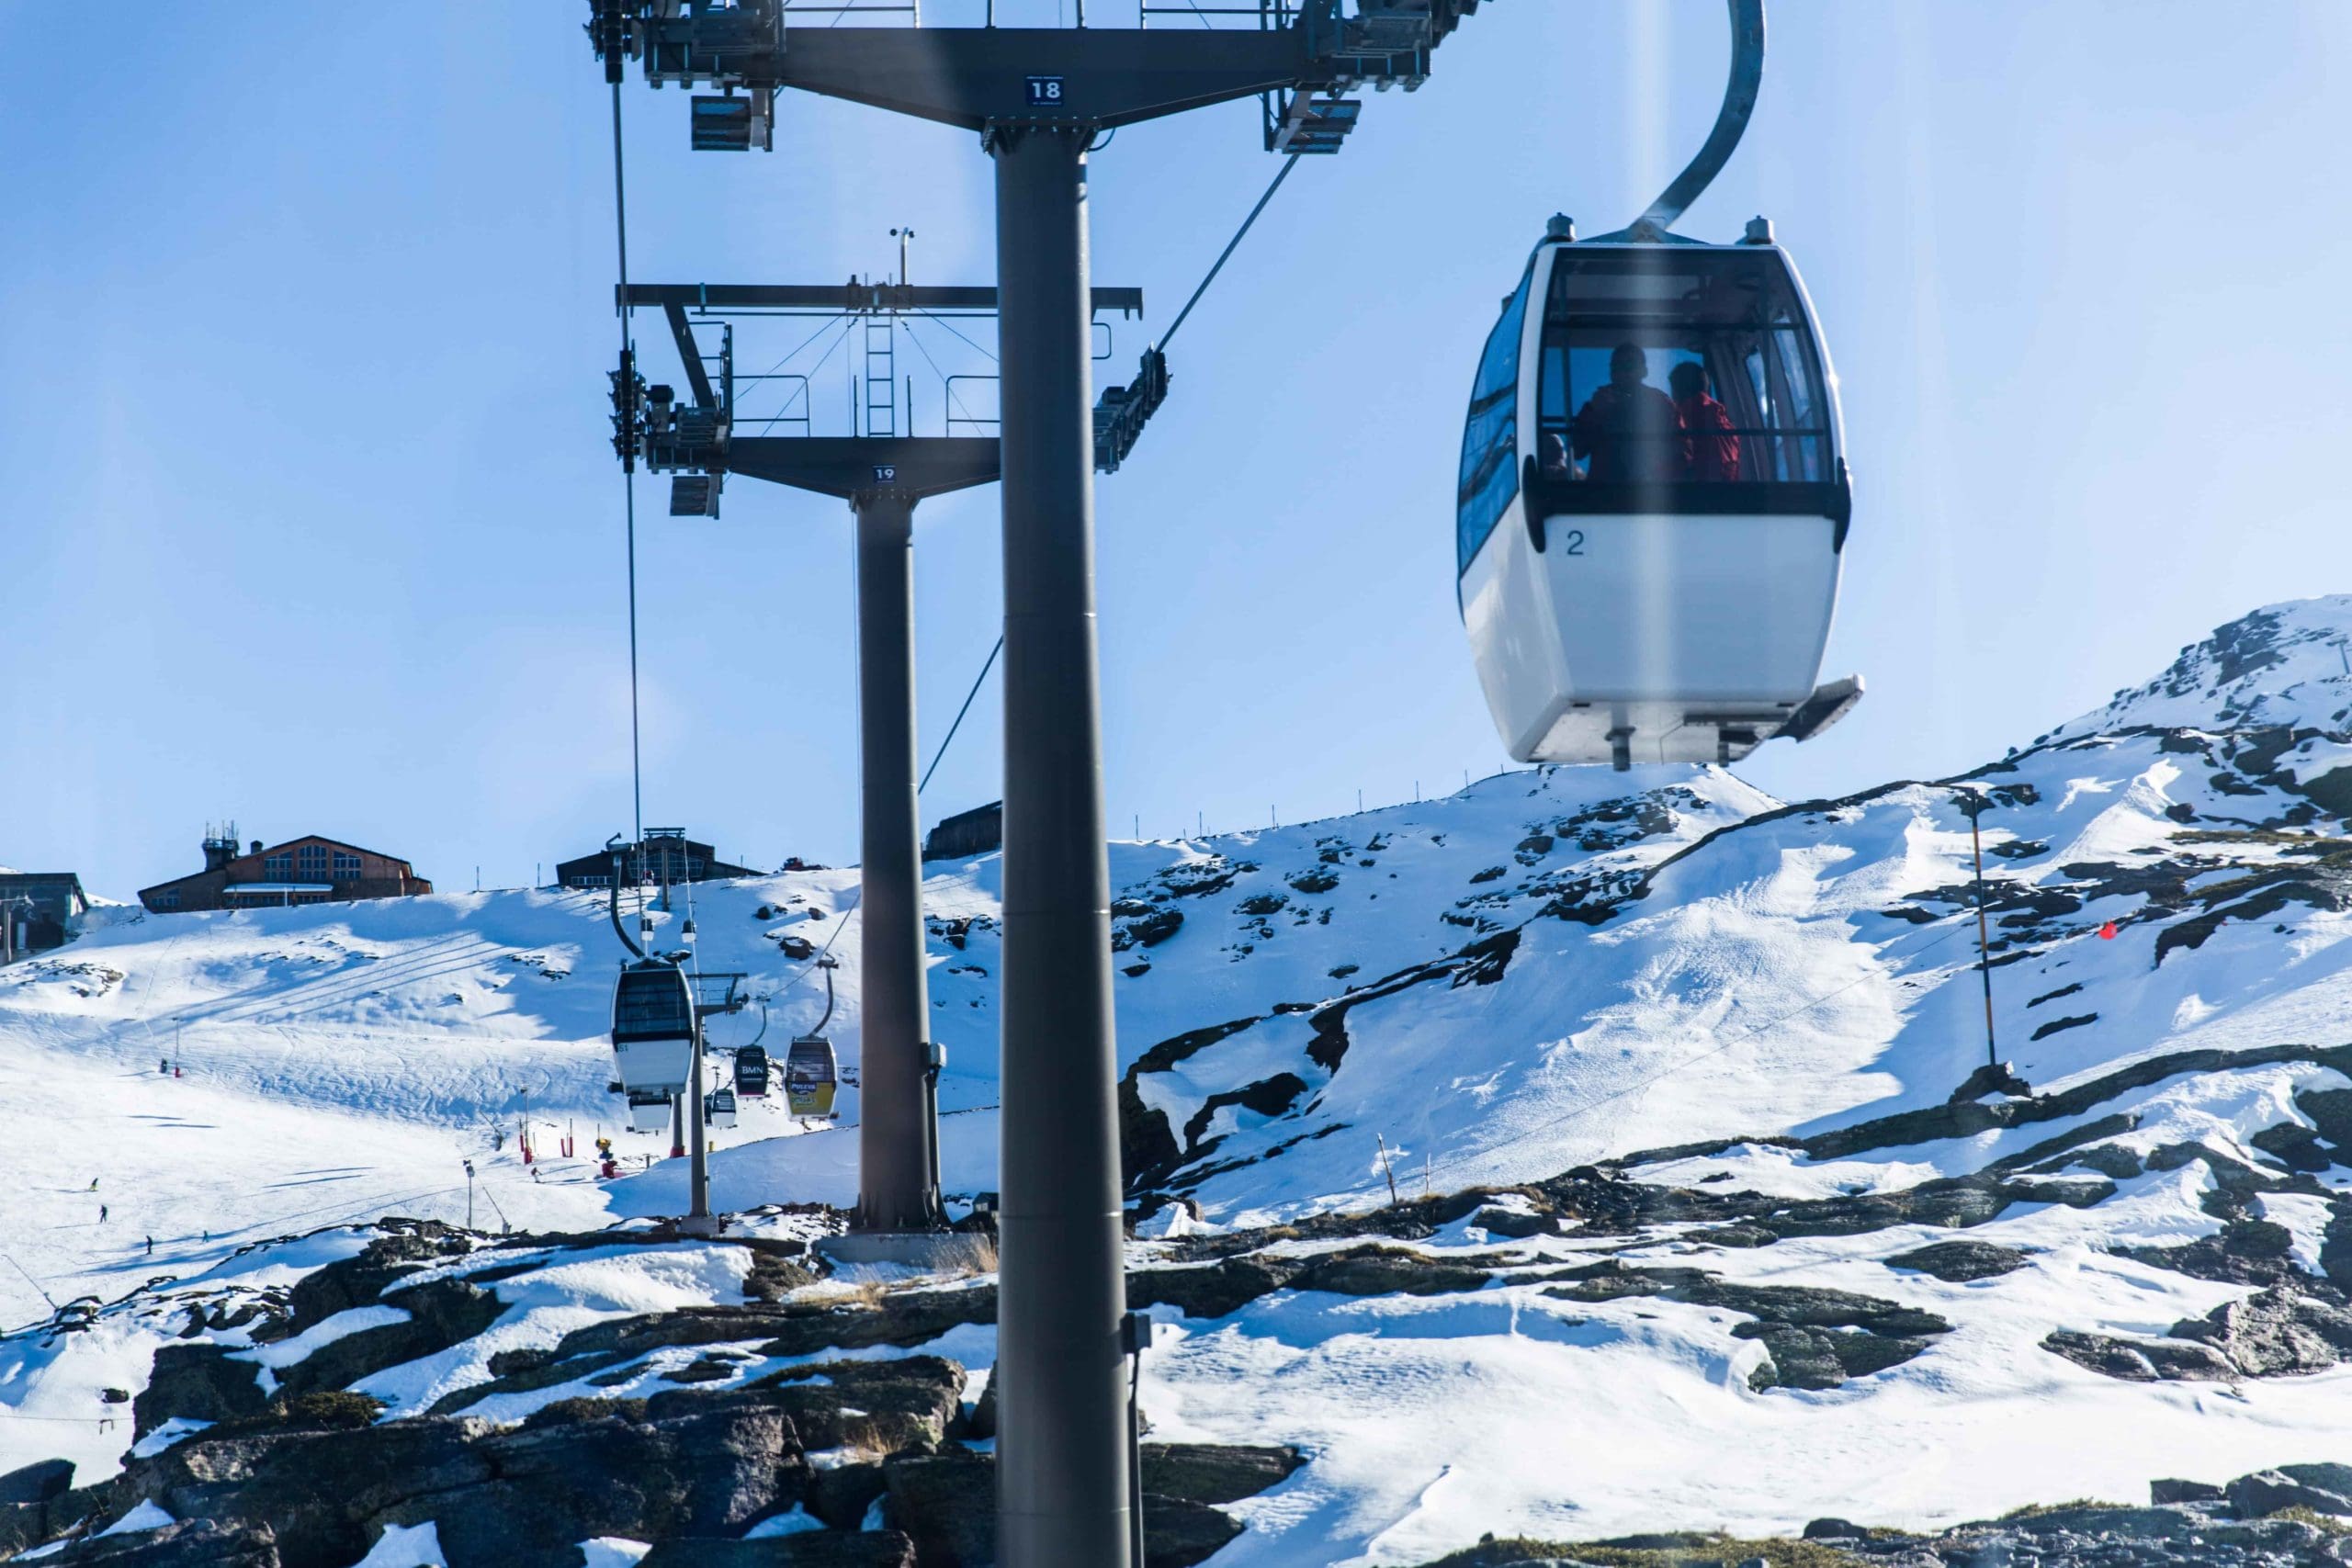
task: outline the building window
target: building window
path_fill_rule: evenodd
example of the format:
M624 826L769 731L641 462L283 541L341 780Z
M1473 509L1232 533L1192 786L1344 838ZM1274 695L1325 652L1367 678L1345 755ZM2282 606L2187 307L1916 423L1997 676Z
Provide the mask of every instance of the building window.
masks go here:
M324 845L311 844L302 846L296 854L300 874L305 879L322 879L327 874L330 852Z
M361 859L357 854L337 851L333 855L333 876L335 881L356 880L361 876Z
M264 877L273 880L282 880L289 878L292 874L292 855L287 852L279 852L264 856Z
M180 895L176 892L167 892L158 895L156 902L159 908L176 908L180 902Z

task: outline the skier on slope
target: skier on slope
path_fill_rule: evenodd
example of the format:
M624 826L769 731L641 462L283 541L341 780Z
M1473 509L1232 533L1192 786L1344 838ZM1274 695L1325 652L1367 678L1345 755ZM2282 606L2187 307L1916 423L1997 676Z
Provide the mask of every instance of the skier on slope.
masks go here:
M103 1224L107 1222L109 1211L107 1206L102 1202L99 1214L99 1223Z

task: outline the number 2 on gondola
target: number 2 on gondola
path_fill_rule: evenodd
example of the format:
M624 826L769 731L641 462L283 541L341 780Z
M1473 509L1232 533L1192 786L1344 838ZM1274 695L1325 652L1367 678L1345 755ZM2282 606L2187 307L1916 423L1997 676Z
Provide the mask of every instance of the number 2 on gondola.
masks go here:
M1584 547L1586 537L1584 531L1579 529L1569 529L1563 535L1564 553L1572 556L1581 556L1585 554Z
M1028 106L1037 107L1060 107L1064 101L1065 80L1062 76L1031 75L1026 78L1026 99Z

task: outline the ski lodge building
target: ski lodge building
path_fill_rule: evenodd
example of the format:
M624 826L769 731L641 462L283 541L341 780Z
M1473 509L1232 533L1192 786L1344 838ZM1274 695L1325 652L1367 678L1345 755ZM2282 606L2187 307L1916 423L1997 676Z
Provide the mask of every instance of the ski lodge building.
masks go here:
M78 934L90 905L75 873L0 873L0 962L60 947Z
M431 883L415 875L410 863L313 834L266 848L258 839L241 855L234 823L219 831L208 831L202 846L206 864L203 871L141 889L139 897L148 911L159 913L294 906L424 895L433 891Z
M558 863L558 885L572 889L605 889L613 884L616 856L622 862L622 886L664 886L709 880L753 877L765 874L758 870L720 861L710 844L688 840L683 828L647 829L641 844L622 844Z

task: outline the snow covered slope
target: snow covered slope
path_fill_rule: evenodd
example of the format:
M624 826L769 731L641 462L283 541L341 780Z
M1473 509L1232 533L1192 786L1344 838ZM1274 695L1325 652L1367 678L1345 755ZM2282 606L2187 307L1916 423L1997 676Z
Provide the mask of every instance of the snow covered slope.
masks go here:
M1821 1513L1928 1524L2060 1495L2134 1490L2149 1476L2351 1454L2351 1310L2326 1294L2352 1275L2339 1149L2352 1149L2346 910L2352 895L2352 598L2260 610L2189 649L2158 679L1960 780L1895 783L1844 801L1781 805L1716 768L1513 772L1442 800L1198 842L1114 845L1124 1134L1148 1231L1307 1221L1308 1232L1143 1243L1171 1268L1317 1250L1311 1217L1407 1204L1364 1222L1422 1259L1464 1258L1476 1288L1278 1289L1230 1304L1167 1299L1146 1402L1169 1437L1302 1443L1313 1462L1238 1510L1253 1527L1218 1562L1417 1562L1494 1531L1565 1536L1672 1525L1786 1528ZM227 1245L387 1212L463 1218L462 1156L482 1171L477 1222L571 1227L679 1206L674 1166L600 1187L579 1159L515 1164L513 1127L572 1125L582 1149L611 1110L601 1039L616 944L592 898L516 892L121 923L0 976L0 1098L16 1115L5 1167L20 1196L0 1212L0 1319L218 1265ZM998 860L933 866L930 915L947 1187L964 1196L994 1186ZM831 941L844 962L833 1032L854 1073L858 1010L854 874L825 871L696 889L702 962L771 997L770 1044L817 1021L822 987L778 938ZM854 1196L853 1091L835 1128L798 1129L775 1103L751 1110L714 1161L720 1205ZM1969 812L1980 803L1996 1054L2017 1076L1988 1076ZM1957 1227L2008 1259L1982 1276L1900 1263ZM1475 1187L1516 1190L1422 1214L1412 1201ZM1787 1288L1877 1302L1869 1309L1740 1292ZM0 1420L0 1465L46 1450ZM722 1046L752 1037L751 1014L716 1026ZM36 1391L0 1368L0 1404Z

